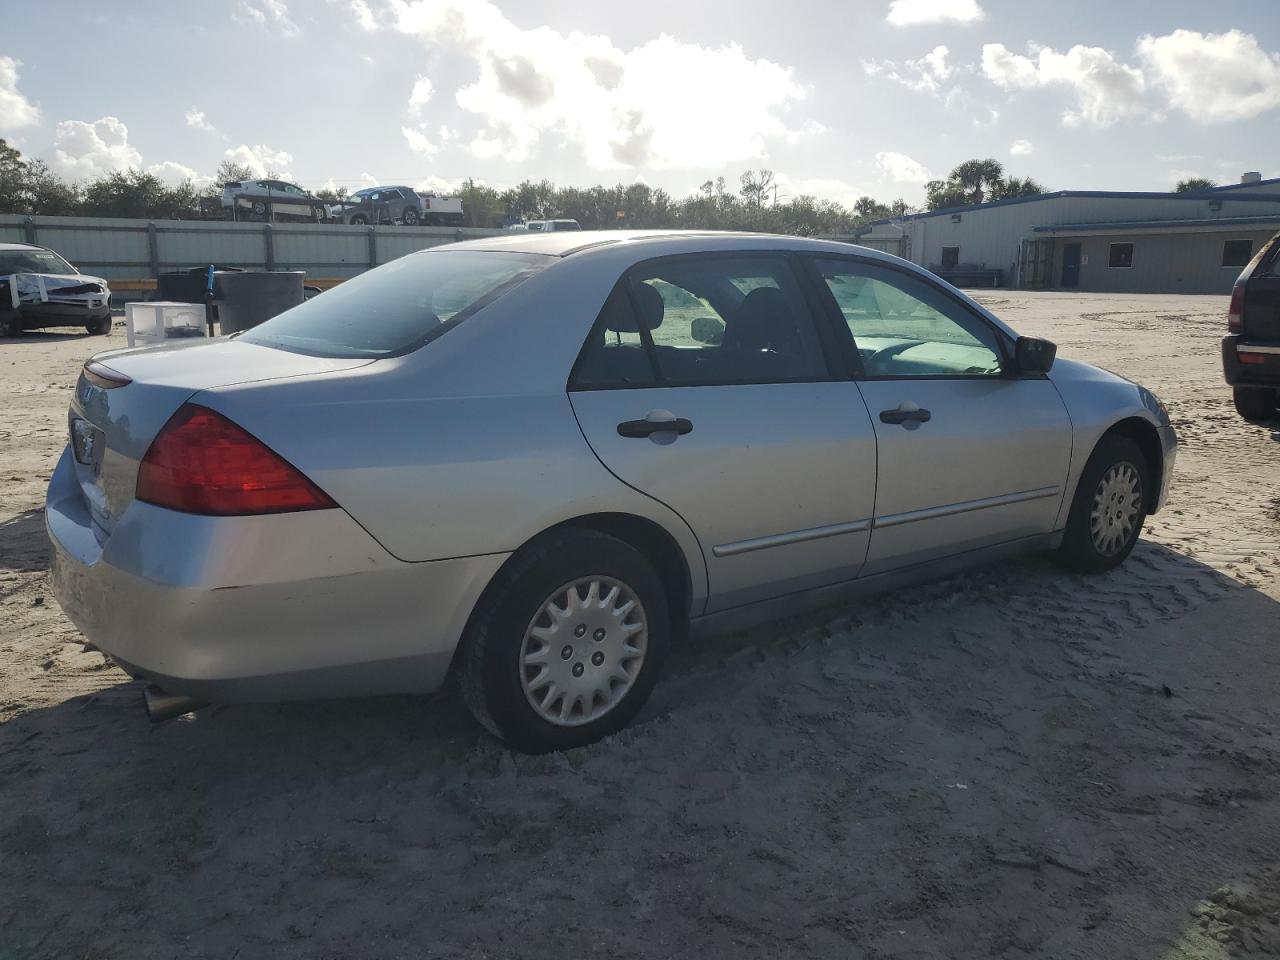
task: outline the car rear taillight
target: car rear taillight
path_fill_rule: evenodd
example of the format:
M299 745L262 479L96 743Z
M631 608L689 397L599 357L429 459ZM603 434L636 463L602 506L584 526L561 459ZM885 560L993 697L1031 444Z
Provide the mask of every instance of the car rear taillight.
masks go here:
M1244 333L1245 286L1236 284L1232 291L1228 314L1228 329L1230 333Z
M195 404L186 404L173 415L151 444L139 468L135 497L140 500L179 511L210 515L251 515L333 508L337 505L301 472L252 435L217 412Z

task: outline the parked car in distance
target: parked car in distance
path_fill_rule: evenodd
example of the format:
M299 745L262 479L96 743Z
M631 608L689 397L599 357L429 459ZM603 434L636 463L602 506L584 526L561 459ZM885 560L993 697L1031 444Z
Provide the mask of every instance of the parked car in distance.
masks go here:
M1222 341L1224 376L1232 387L1234 403L1239 414L1247 420L1265 420L1275 416L1280 405L1280 233L1261 248L1241 273L1233 289L1228 314L1228 334Z
M297 220L315 222L323 221L327 215L325 203L298 185L275 179L230 181L223 184L222 207L225 215L231 219L266 219L272 211L276 220Z
M672 644L1029 551L1048 550L1073 571L1102 572L1122 562L1167 494L1177 442L1164 406L1146 389L1101 369L1056 357L1053 343L1018 335L979 303L907 261L844 243L765 235L614 231L497 236L420 251L365 273L236 337L192 346L103 353L86 363L70 404L70 439L50 482L46 510L57 598L84 635L132 675L150 680L152 718L186 712L204 703L434 691L453 670L475 718L514 747L535 752L583 745L622 728L650 693Z
M366 188L355 192L346 201L328 206L328 215L334 222L347 224L398 223L410 226L423 225L462 225L464 221L462 202L456 198L444 198L431 194L420 194L408 186L391 186Z
M528 221L523 228L530 232L549 232L572 231L581 231L581 227L575 219L554 219L552 220L538 220Z
M84 275L57 253L45 247L22 243L0 243L0 337L15 336L26 330L58 326L82 326L91 334L105 335L111 331L110 288L103 278Z

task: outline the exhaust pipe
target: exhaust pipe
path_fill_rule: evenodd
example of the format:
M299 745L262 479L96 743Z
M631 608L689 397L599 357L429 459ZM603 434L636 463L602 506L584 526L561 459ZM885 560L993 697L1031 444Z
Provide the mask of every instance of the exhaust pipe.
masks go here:
M144 704L150 720L155 724L191 713L207 705L207 703L189 697L170 694L153 684L146 687L143 692Z

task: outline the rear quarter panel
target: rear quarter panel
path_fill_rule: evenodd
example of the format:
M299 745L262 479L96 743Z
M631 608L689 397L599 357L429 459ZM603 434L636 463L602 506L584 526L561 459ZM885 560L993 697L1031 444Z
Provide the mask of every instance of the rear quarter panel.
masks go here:
M411 368L384 361L347 374L210 390L193 398L243 425L311 478L397 559L414 562L511 552L553 525L592 513L624 513L652 520L668 532L684 553L690 569L694 613L699 612L706 593L706 571L699 544L685 523L671 509L623 484L603 467L583 438L566 393L509 395L428 396Z

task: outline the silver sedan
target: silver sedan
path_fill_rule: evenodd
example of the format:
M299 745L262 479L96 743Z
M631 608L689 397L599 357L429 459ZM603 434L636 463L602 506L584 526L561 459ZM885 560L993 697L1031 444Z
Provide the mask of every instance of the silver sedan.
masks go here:
M47 513L59 602L85 635L132 675L149 680L153 717L209 703L433 691L454 676L477 719L514 747L537 751L583 745L620 729L648 697L672 644L1027 551L1052 551L1070 569L1098 573L1121 563L1166 495L1177 442L1164 407L1148 390L1090 365L1056 358L1053 343L1018 335L982 306L925 271L891 256L845 244L749 234L591 232L502 236L421 251L369 272L242 334L200 344L103 353L86 364L70 406L69 442L49 486Z

